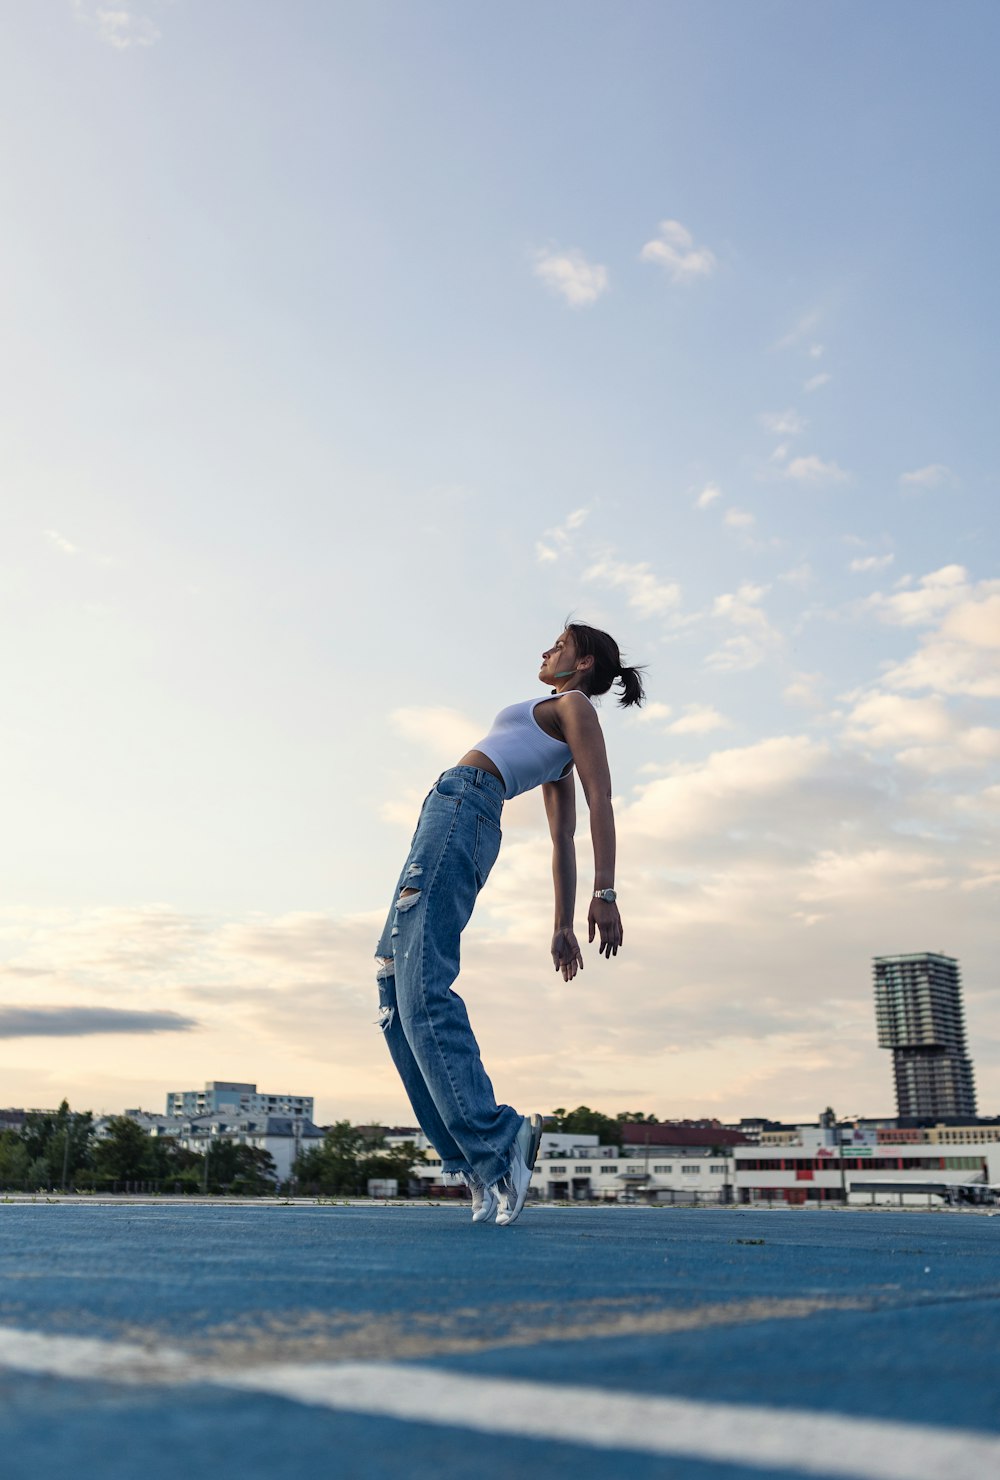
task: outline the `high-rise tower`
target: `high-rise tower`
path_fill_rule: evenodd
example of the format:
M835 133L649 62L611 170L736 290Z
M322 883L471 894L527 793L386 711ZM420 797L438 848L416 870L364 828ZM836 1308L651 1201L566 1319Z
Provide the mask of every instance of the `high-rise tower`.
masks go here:
M875 957L874 972L876 1015L879 1046L892 1049L898 1116L903 1117L976 1116L976 1104L972 1063L967 1055L958 960L935 952Z

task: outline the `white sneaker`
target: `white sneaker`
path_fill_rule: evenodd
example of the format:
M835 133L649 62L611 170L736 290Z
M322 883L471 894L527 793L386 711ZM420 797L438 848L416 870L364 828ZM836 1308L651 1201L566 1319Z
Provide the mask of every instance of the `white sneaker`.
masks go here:
M523 1208L530 1184L542 1133L542 1117L536 1114L524 1119L511 1148L511 1161L507 1172L490 1190L495 1194L499 1207L496 1218L498 1226L507 1226L515 1221Z
M470 1190L472 1201L472 1222L477 1223L486 1221L492 1217L497 1206L497 1199L492 1187L489 1187L469 1173L460 1173L461 1177Z

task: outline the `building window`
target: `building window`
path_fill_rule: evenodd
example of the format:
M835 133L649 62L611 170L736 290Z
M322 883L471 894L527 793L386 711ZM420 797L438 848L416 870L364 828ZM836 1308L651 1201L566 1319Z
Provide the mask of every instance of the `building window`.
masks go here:
M602 1175L617 1174L617 1165L600 1167L600 1171Z
M565 1175L566 1171L566 1166L549 1166L549 1174L554 1176L557 1175Z
M591 1173L592 1169L591 1165L581 1165L576 1169L578 1174Z
M665 1174L669 1173L671 1169L669 1165L654 1165L653 1170L654 1174Z
M701 1170L701 1166L684 1165L681 1169L682 1173L687 1174L700 1174Z
M709 1169L711 1173L715 1174L724 1175L726 1170L725 1164L712 1164Z

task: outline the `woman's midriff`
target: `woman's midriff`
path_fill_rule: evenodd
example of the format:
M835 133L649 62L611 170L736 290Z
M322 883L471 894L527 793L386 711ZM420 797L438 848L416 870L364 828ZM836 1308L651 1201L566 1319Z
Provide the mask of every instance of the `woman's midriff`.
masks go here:
M460 766L466 766L475 767L486 771L502 782L503 777L493 761L479 750L471 750L462 757L456 764Z

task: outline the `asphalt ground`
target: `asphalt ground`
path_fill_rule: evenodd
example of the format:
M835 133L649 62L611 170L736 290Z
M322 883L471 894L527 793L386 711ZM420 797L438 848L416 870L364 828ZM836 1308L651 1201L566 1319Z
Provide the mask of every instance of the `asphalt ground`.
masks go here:
M804 1210L530 1207L512 1229L471 1225L468 1205L99 1204L71 1202L0 1204L0 1468L6 1480L286 1480L312 1473L347 1477L548 1476L746 1480L763 1475L849 1475L894 1480L971 1480L1000 1473L1000 1218L986 1214Z

